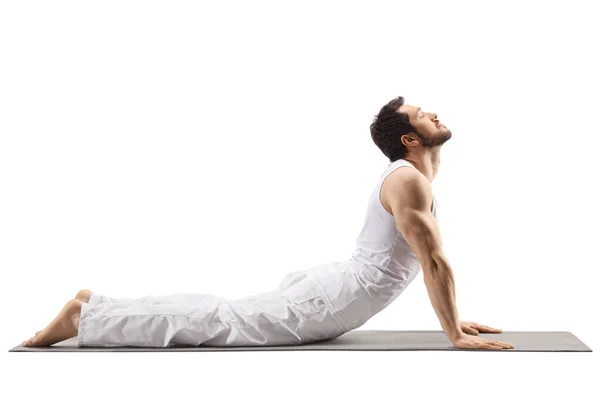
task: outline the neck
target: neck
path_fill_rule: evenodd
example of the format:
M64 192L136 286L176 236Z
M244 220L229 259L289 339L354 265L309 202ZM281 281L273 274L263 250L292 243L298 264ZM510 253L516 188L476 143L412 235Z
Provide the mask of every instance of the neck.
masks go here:
M440 147L436 147L431 149L431 151L424 152L420 154L411 155L407 155L404 159L408 161L418 170L431 182L432 182L436 175L439 167L440 161Z

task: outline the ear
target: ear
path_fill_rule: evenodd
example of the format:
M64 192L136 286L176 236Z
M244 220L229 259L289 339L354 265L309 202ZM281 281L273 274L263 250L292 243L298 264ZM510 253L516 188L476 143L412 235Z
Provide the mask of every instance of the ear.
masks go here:
M403 135L401 139L399 140L402 140L402 144L407 147L416 145L418 141L414 136L410 135Z

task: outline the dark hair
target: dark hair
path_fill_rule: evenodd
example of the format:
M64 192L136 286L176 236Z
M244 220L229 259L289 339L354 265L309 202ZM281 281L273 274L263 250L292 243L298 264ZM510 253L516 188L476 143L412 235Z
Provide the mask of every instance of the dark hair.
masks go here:
M415 127L410 123L408 114L399 112L396 110L404 104L404 98L400 96L392 100L382 107L370 126L371 137L373 141L390 161L393 162L406 156L407 150L401 140L401 136L409 133L416 133Z

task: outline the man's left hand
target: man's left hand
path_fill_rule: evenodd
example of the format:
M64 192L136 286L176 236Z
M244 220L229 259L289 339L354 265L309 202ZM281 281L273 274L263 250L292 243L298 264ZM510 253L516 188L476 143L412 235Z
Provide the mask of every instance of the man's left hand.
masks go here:
M472 335L478 335L478 333L502 333L502 330L497 328L493 328L473 322L459 321L460 323L461 329L464 333Z

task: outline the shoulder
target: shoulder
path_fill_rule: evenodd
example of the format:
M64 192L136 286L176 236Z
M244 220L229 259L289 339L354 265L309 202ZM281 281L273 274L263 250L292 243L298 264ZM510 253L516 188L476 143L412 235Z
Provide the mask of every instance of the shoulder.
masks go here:
M386 177L383 183L388 189L401 190L418 191L429 188L431 187L430 183L426 177L421 172L414 168L409 166L405 166L397 168Z
M432 195L432 189L429 180L419 171L409 166L404 167L400 167L391 172L383 181L381 189L381 198L385 205L391 204L400 197L407 199L411 202L420 203L429 202Z

